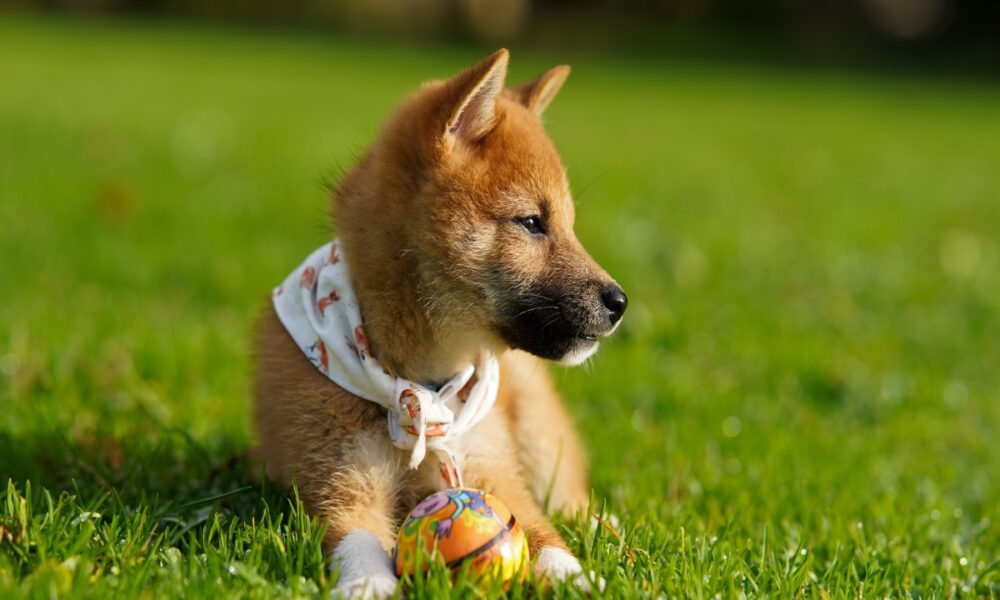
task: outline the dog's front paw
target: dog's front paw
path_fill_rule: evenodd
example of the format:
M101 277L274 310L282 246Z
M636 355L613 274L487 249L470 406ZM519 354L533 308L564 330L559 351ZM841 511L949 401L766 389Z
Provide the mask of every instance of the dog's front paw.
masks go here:
M398 580L393 574L382 574L378 575L368 576L346 580L342 577L332 592L332 598L336 599L361 600L382 600L392 597L396 590Z
M332 593L333 598L379 600L391 597L395 593L398 581L391 566L390 559L373 534L363 530L355 530L346 536L337 546L332 555L331 567L339 570L339 580Z
M605 587L605 580L592 572L584 572L580 563L572 554L558 547L549 546L542 549L539 554L535 568L535 573L552 581L568 581L588 594L594 591L602 592Z

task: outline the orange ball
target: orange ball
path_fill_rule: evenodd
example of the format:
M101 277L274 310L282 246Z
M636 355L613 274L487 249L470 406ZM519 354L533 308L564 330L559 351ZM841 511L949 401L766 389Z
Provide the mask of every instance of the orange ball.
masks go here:
M417 567L418 555L422 552L442 562L454 570L470 562L470 572L482 577L499 579L504 582L525 576L529 559L525 534L509 509L494 496L483 491L455 488L433 494L422 501L411 511L400 527L394 561L397 576L414 573Z

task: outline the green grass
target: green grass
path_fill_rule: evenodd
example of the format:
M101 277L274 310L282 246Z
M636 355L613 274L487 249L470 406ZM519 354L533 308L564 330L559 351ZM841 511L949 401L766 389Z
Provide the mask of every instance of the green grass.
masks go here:
M562 520L566 539L617 596L1000 597L1000 169L1000 87L966 82L778 69L759 65L528 55L513 49L512 80L523 79L566 59L577 68L547 119L578 196L578 236L629 292L633 304L619 333L586 369L555 372L592 452L595 493L621 519L620 538ZM0 21L0 573L0 597L256 597L321 595L333 585L320 548L321 528L280 492L257 482L240 456L252 443L249 378L252 325L268 289L328 236L323 176L352 161L400 97L424 78L446 75L475 60L477 51L135 23L6 19ZM448 578L437 572L416 595L441 595Z

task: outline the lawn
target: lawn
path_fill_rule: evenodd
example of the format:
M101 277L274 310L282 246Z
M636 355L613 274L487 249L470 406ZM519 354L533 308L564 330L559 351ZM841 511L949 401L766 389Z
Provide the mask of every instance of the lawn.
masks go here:
M514 47L511 80L524 79L559 61L576 69L546 118L578 195L578 237L629 292L632 304L619 333L586 368L554 371L592 453L595 499L622 520L617 534L562 519L560 527L588 567L603 575L613 596L1000 597L1000 87L981 82L687 59L635 60L520 52ZM365 146L395 103L423 79L451 74L488 51L147 23L7 18L0 26L0 597L314 597L333 587L319 544L323 529L283 493L257 481L242 455L254 443L249 416L252 331L268 289L329 235L324 185ZM438 577L417 588L417 596L441 594L447 578Z

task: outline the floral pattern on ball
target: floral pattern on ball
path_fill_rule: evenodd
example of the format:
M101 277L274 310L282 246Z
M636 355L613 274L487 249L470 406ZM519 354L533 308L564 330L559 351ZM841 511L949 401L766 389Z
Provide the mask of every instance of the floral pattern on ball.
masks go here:
M474 574L495 577L507 582L522 573L528 562L527 543L522 529L507 507L495 497L483 491L455 488L433 494L422 501L414 508L400 527L394 559L397 576L417 571L417 563L431 556L455 570L468 561Z

